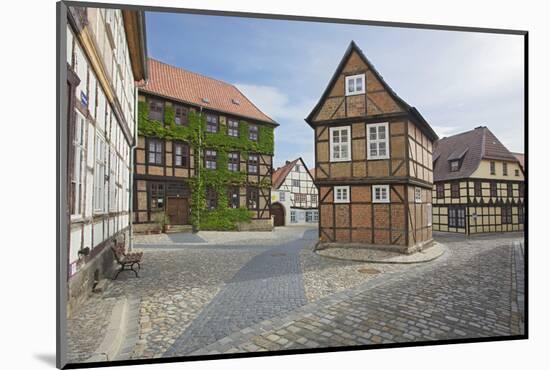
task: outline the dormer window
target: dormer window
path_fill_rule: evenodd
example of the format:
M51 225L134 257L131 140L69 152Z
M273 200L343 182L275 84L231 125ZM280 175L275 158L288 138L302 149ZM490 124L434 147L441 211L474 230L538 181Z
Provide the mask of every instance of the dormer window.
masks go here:
M346 96L361 94L365 93L365 74L362 74L358 75L346 76L345 82L346 86Z
M454 161L450 161L451 172L455 172L459 170L460 165L459 160L452 160Z

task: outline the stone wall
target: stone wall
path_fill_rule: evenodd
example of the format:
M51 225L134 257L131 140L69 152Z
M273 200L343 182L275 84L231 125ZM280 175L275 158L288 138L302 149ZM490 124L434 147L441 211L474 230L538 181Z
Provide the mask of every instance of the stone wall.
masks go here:
M272 231L273 229L273 217L272 217L268 219L257 219L253 220L249 223L244 222L237 225L237 230L240 231Z

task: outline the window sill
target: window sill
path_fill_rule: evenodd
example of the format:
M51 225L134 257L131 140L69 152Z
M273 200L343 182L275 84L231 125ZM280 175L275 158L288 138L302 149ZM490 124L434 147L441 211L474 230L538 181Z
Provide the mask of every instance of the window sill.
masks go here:
M351 158L338 159L332 158L331 157L330 162L350 162L352 161Z
M364 95L365 93L364 89L363 91L350 92L346 92L346 95L344 96L351 96L360 95Z

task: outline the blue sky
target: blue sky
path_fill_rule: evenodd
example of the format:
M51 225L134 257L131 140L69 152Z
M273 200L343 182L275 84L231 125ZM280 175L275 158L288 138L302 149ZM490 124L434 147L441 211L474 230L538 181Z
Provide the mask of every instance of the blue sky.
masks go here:
M524 107L523 100L523 38L519 36L352 25L165 13L146 13L148 52L150 56L170 64L235 84L264 112L281 124L276 130L275 166L302 155L310 169L314 164L313 131L304 121L320 97L350 42L354 40L397 94L411 105L417 108L441 137L469 130L480 125L487 125L509 150L523 152L524 133L523 128Z

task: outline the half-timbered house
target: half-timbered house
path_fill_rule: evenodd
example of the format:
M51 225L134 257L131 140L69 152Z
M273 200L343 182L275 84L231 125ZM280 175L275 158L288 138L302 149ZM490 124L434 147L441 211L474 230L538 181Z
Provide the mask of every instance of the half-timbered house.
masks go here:
M278 124L260 110L233 85L149 58L150 77L147 85L140 88L139 101L140 111L138 144L136 150L134 185L135 189L134 206L134 227L137 232L155 229L155 215L166 214L172 231L190 229L192 225L198 228L218 228L214 225L206 225L208 217L214 211L230 209L247 209L252 212L252 223L240 224L238 228L271 229L270 195L272 168L273 142L273 130ZM202 122L199 132L195 132L195 122ZM205 187L199 187L197 181L200 177ZM193 204L197 213L193 216Z
M522 231L525 218L524 173L516 157L511 153L505 147L487 127L481 126L472 130L438 140L434 146L433 229L437 231L455 232L469 234L488 232Z
M315 145L315 182L319 190L319 233L320 243L350 243L354 245L386 248L408 253L430 244L432 240L431 211L432 167L432 143L438 137L419 112L399 97L384 80L356 44L352 41L319 101L305 121L314 129Z
M68 313L88 295L97 281L112 272L113 256L107 247L115 237L127 243L130 224L131 150L135 143L137 83L147 77L144 16L142 12L123 10L68 6L67 13L66 45L68 146L67 159L68 217L70 221L68 255Z
M291 161L286 161L285 165L275 170L273 174L273 187L271 193L271 209L274 220L274 226L292 225L315 224L318 222L318 192L310 172L301 157Z

